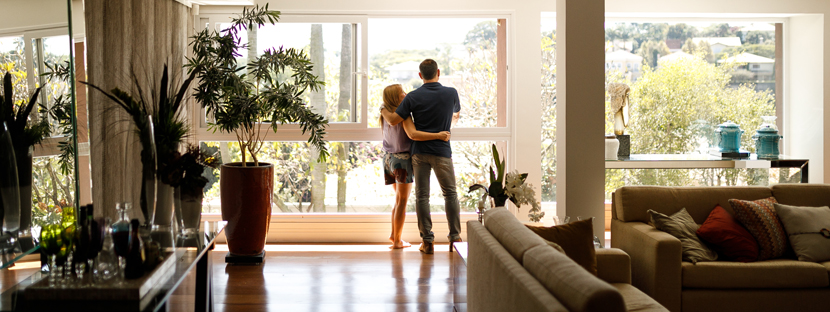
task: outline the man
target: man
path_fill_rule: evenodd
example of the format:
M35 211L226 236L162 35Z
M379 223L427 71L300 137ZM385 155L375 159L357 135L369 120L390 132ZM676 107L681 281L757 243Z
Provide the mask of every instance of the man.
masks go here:
M450 233L448 237L451 243L460 242L460 210L457 196L451 146L447 140L414 141L411 148L416 194L416 210L420 235L423 241L420 250L428 255L434 252L434 236L429 205L430 181L431 170L434 170L445 200L445 207ZM385 119L393 126L412 116L416 130L433 133L450 130L456 123L460 115L460 104L457 91L453 88L443 86L438 82L440 74L436 61L427 58L419 66L419 75L424 83L421 87L407 94L395 113L382 112Z

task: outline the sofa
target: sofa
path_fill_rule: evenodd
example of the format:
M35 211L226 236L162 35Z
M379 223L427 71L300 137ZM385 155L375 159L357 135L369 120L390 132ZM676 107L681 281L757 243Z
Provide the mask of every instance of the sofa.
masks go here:
M630 284L630 258L620 249L598 249L596 255L598 273L596 277L561 252L548 245L546 241L530 230L506 209L496 208L485 212L483 224L475 220L467 221L468 245L467 272L467 302L469 311L485 312L494 311L520 311L524 312L547 311L669 311Z
M673 214L685 208L697 224L702 224L715 206L719 205L734 215L728 199L757 200L774 196L779 203L788 205L817 207L830 205L830 185L804 184L780 184L770 187L686 187L628 186L617 189L612 198L611 247L621 249L631 256L632 284L673 312L716 311L830 311L830 262L818 263L798 261L794 256L777 259L745 263L721 261L690 263L681 260L681 244L679 240L665 232L659 231L649 224L649 208L664 214Z

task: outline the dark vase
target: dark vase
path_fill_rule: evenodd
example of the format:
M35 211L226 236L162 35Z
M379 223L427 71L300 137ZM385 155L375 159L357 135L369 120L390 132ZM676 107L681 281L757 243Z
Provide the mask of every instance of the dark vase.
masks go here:
M227 237L229 250L232 255L243 256L253 256L258 255L263 251L271 214L271 198L273 190L273 164L261 163L257 167L252 162L243 167L241 163L230 163L221 165L220 182L222 220L228 221L225 231Z
M506 205L506 201L510 198L507 196L495 196L493 197L495 204L495 206L498 207L503 207Z

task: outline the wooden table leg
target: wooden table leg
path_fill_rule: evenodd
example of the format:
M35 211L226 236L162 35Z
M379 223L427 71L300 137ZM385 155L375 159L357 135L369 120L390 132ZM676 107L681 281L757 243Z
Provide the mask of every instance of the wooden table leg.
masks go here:
M205 253L202 258L198 260L196 270L196 288L195 311L200 311L213 312L212 274L211 261L211 250L213 249L213 245L207 247L208 249Z

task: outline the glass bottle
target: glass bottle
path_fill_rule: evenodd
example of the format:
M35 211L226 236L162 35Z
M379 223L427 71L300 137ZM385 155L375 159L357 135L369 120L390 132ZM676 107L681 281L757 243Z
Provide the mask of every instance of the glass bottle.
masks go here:
M102 286L110 285L114 283L120 274L119 273L119 265L118 258L115 251L112 234L110 227L111 220L107 217L103 222L102 227L103 231L103 239L100 250L97 257L97 264L93 273L95 276L95 283Z
M140 225L138 219L132 219L131 224L131 246L126 261L125 278L130 279L140 278L144 274L143 265L145 257L143 243L139 233L139 229Z
M119 215L119 219L111 225L111 232L115 253L118 257L119 275L118 282L123 281L126 267L126 259L129 254L131 246L131 237L132 227L128 218L128 212L131 207L131 203L120 203L122 204L117 204L116 209Z
M94 261L101 249L102 243L102 232L99 226L99 224L94 218L94 207L92 203L87 206L87 223L89 235L89 245L86 256L87 260L87 272L91 273L91 272L94 267Z

